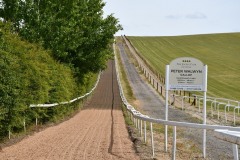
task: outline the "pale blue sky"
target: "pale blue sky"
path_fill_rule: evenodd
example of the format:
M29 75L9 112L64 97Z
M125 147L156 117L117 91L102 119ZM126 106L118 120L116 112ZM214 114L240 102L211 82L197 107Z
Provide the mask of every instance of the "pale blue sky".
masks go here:
M124 29L123 31L119 31L116 35L120 35L122 34L134 36L161 36L184 35L196 34L215 33L240 32L240 0L103 0L107 3L104 9L105 14L109 15L109 14L113 13L115 17L119 19L120 23Z

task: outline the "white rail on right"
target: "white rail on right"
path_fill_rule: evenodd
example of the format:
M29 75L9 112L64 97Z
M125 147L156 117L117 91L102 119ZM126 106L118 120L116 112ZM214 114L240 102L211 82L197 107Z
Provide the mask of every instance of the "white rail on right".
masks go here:
M146 141L146 122L149 122L150 124L152 150L152 154L153 158L155 156L154 145L153 131L152 126L153 128L152 123L155 123L165 125L173 126L173 140L172 155L172 159L176 160L175 159L176 155L176 133L177 131L176 126L183 127L193 128L202 129L215 130L219 129L224 130L234 131L240 134L240 127L223 126L219 125L211 125L205 124L191 123L172 121L168 121L161 119L152 118L147 115L145 115L138 111L131 105L128 103L124 95L122 87L119 76L118 65L118 61L116 57L115 48L115 44L113 44L114 51L115 57L115 65L117 76L117 80L119 85L120 95L122 99L122 101L129 113L132 120L133 120L134 124L135 127L141 131L142 129L142 125L140 125L139 126L139 121L142 124L142 120L144 123L144 141ZM234 157L236 157L236 153L238 156L238 150L234 150ZM239 140L235 142L235 145L240 145L240 138Z
M223 107L224 111L224 115L225 121L226 123L228 119L227 116L227 112L229 112L230 108L232 108L233 114L233 124L236 125L236 110L238 110L238 115L240 112L240 101L233 100L224 98L208 97L207 101L210 101L211 103L211 116L213 117L214 110L218 111L217 112L217 116L219 121L220 115L220 106ZM203 100L203 97L199 95L194 95L194 99L197 101L199 109L199 113L200 112L200 108L201 100ZM189 98L186 96L185 95L183 99L182 97L182 108L184 108L184 98ZM192 98L191 96L190 98Z
M239 132L224 130L215 130L215 136L220 139L224 141L226 141L232 143L233 152L234 158L234 160L239 160L238 151L238 147L237 143L239 143L240 141L240 136Z

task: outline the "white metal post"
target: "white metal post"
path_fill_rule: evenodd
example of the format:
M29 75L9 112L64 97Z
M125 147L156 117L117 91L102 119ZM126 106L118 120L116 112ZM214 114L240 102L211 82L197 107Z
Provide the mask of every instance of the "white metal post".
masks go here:
M153 157L151 158L154 158L155 154L154 147L153 132L152 122L150 122L151 138L152 151L152 155Z
M38 118L36 116L36 127L38 124Z
M206 129L203 129L203 157L206 158Z
M173 139L172 152L172 160L175 160L176 158L176 126L173 126Z
M234 106L238 108L235 109L238 109L238 115L239 113L239 109L240 105L239 107L240 101L236 102L238 103L238 106Z
M182 98L182 111L184 107L184 95Z
M238 145L236 144L232 144L233 150L234 160L239 160L238 149Z
M144 121L144 143L146 143L146 121Z
M25 117L23 123L24 128L24 132L26 132L26 126Z
M166 99L165 102L166 100L165 105L165 119L167 122L168 118L168 97L169 81L169 65L166 65L166 68L165 77L166 75L165 80L165 88L166 90L165 95L166 93L165 97ZM165 140L165 152L167 152L168 135L168 127L169 126L165 125L165 138L164 136Z
M135 119L135 126L137 130L138 128L137 129L138 119L137 118L133 118Z
M206 114L207 116L206 111L206 103L207 93L206 95L207 91L207 74L208 68L206 64L204 67L204 75L205 73L204 78L204 90L203 105L203 124L206 124ZM203 157L206 158L206 129L204 129L203 132Z

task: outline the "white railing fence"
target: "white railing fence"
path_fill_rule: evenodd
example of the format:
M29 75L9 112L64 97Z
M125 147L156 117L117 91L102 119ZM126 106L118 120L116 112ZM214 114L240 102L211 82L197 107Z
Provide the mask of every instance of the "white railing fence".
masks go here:
M93 88L88 92L83 95L69 101L62 102L50 104L30 104L29 108L30 106L30 108L39 107L44 107L42 108L47 107L54 107L59 105L70 104L76 101L87 97L94 91L97 86L100 79L101 71L98 75L98 77L96 82Z
M70 104L79 100L86 98L93 93L93 92L97 86L100 79L101 73L102 72L99 72L97 80L92 89L88 92L83 95L73 99L69 101L62 102L50 104L30 104L30 106L28 107L33 108L42 108L57 107L55 106ZM38 119L36 116L36 127L38 124ZM24 124L24 128L26 128L25 125L25 121Z
M240 119L239 115L240 113L240 101L233 100L222 98L211 97L207 97L207 105L212 102L211 106L208 106L208 108L211 108L211 118L216 118L213 116L215 110L217 113L217 119L220 120L220 117L221 113L224 113L223 118L224 116L225 120L226 123L230 120L235 126L237 118ZM139 67L153 87L160 94L164 97L165 95L165 86L163 85L165 82L163 76L160 76L154 72L151 68L146 62L139 54L137 51L137 49L133 47L131 43L127 38L126 36L122 36L123 39L130 51L133 56L137 62ZM203 101L203 96L199 95L192 95L192 97L190 92L189 91L189 96L185 96L185 91L183 96L182 97L181 92L180 90L180 95L176 95L174 92L175 97L171 97L174 98L181 95L180 100L182 99L182 109L184 109L186 102L184 105L184 100L188 99L190 104L190 100L194 101L198 108L198 112L200 113L203 111L200 109L204 108L201 105ZM231 116L231 119L227 118ZM174 104L173 107L175 107Z
M116 52L115 44L113 44L114 51L115 57L115 63L117 76L117 80L119 85L120 95L122 99L122 101L127 110L129 115L133 122L135 127L140 130L139 131L141 136L142 134L142 125L144 122L144 142L146 142L146 123L147 121L150 125L151 138L152 156L154 159L155 155L154 141L153 132L153 123L158 124L160 124L166 126L172 126L173 128L173 134L172 153L172 159L176 160L176 146L177 138L176 140L177 130L177 126L179 127L183 127L200 129L215 130L219 129L224 130L235 131L240 134L240 128L238 127L225 126L217 125L200 124L196 123L191 123L172 121L168 121L161 119L152 118L147 115L145 115L136 110L133 106L128 103L127 100L124 95L119 75L118 64L118 58L117 60L116 55L115 50ZM234 157L238 157L238 152L234 149ZM234 143L236 145L240 145L240 137L239 140Z
M83 100L89 97L93 92L96 88L99 82L101 74L101 70L98 75L97 81L95 83L92 89L88 92L83 95L73 99L69 101L62 102L50 104L30 104L29 108L43 108L56 107L60 105L65 105L70 104L79 100ZM26 133L26 126L25 117L23 120L23 128ZM11 139L11 134L12 136L11 129L12 128L9 128L8 133L8 138ZM0 115L3 115L7 113L7 111L1 110ZM38 119L37 116L35 121L36 127L38 124ZM25 112L24 110L23 112Z
M239 121L240 109L240 101L233 100L224 98L208 97L207 97L206 101L210 103L208 103L210 110L212 119L213 117L214 119L214 113L215 115L216 113L218 121L220 118L220 113L223 112L224 114L225 123L229 122L227 121L229 120L234 123L232 124L236 127L236 123L237 117ZM191 99L196 102L195 103L195 104L198 108L198 112L201 113L202 111L202 105L203 97L200 95L184 96L175 94L171 94L171 99L170 103L174 104L175 100L175 97L179 97L181 101L181 106L182 110L185 110L188 106L189 108L190 103L185 103L187 99L188 100ZM231 119L227 119L229 118L227 117L231 117Z

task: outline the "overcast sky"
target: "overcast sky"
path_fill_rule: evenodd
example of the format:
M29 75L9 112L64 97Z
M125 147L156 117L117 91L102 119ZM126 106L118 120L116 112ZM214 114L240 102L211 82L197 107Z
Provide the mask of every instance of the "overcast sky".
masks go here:
M124 30L117 33L116 35L120 35L122 34L134 36L161 36L184 35L196 34L215 33L236 32L240 32L240 0L103 0L106 4L104 11L106 15L113 13L115 17L119 19L121 25L123 26Z

